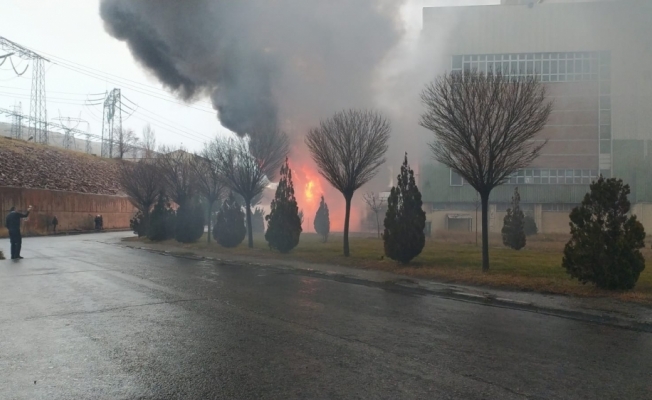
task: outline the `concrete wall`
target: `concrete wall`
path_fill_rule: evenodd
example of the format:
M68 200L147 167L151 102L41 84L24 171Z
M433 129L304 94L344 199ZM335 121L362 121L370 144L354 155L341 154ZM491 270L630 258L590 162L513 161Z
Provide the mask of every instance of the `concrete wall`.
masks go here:
M26 210L30 204L34 207L29 219L23 222L23 233L30 235L45 234L51 229L50 224L53 216L57 216L59 223L57 230L63 231L82 230L92 230L94 226L93 221L94 215L102 214L105 229L119 229L128 228L130 221L136 210L126 197L86 194L81 193L9 187L0 187L0 211L3 221L0 231L0 236L6 236L7 232L4 226L4 219L10 208L14 206L19 210Z

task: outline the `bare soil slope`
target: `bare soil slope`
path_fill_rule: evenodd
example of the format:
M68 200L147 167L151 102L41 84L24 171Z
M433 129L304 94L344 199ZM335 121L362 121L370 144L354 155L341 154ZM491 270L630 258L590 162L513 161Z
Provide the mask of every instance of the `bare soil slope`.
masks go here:
M0 138L0 186L6 186L67 191L94 194L116 195L122 194L118 180L119 164L117 160L105 159L83 153L6 138Z

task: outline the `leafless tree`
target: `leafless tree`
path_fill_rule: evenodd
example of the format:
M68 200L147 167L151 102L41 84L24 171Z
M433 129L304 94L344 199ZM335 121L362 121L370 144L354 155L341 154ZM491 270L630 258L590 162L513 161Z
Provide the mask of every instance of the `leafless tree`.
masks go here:
M384 156L388 148L387 144L391 129L389 121L378 112L363 110L347 110L337 113L329 119L321 121L319 127L312 129L306 137L306 143L321 174L329 183L343 194L346 205L343 246L344 256L349 256L349 230L351 201L355 191L375 176L379 167L385 162Z
M251 137L230 139L224 138L217 138L210 144L211 151L217 164L217 168L231 190L241 196L245 203L248 234L248 246L253 248L253 233L251 219L252 214L251 209L254 200L260 196L270 180L274 179L289 151L289 142L286 134L273 127L252 132Z
M203 149L200 155L195 155L191 160L190 164L195 175L195 180L197 184L197 188L202 194L207 202L207 212L208 230L207 241L210 243L212 229L211 224L212 209L215 202L219 201L225 189L225 182L219 168L219 156L214 153L213 145L205 144Z
M426 110L421 116L420 125L435 133L435 141L430 145L435 158L458 174L479 193L482 207L482 239L483 271L489 271L488 234L488 210L489 196L493 188L504 183L507 177L519 169L528 166L540 153L546 142L533 140L546 124L552 109L552 103L547 101L545 87L534 77L516 78L500 74L473 72L446 74L427 85L420 96Z
M131 203L143 214L143 222L146 232L149 225L149 220L151 208L153 207L161 190L161 186L160 171L154 163L142 160L136 163L125 162L121 164L119 178L122 188L129 198Z
M196 176L192 167L191 161L195 156L181 148L172 148L163 146L160 153L156 158L156 163L160 169L161 175L158 179L162 179L165 189L165 193L180 207L185 206L194 196L197 188Z
M144 152L144 158L153 158L155 153L156 143L156 137L155 132L152 128L150 124L148 124L143 128L142 135L142 145Z
M138 141L134 131L132 129L122 128L116 128L114 132L114 145L115 151L119 159L123 159L124 155L132 151L135 146L137 145Z
M380 233L380 229L379 214L384 208L384 199L382 199L378 196L376 196L374 192L364 193L363 198L365 202L369 208L375 215L376 220L377 224L377 230L378 238L381 237Z

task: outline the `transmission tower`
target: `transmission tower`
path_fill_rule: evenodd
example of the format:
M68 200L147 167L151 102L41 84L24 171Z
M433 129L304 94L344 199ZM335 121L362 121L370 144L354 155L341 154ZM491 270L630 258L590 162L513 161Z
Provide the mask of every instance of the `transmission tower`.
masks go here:
M64 131L64 135L62 143L64 148L69 149L73 148L73 150L77 148L75 140L75 133L80 131L76 129L81 123L85 123L88 131L90 127L88 121L78 118L65 117L61 117L54 119L60 121L60 128ZM90 139L90 134L86 133L87 139ZM72 127L71 126L72 123L76 123L76 125ZM88 141L86 146L88 151Z
M114 132L122 129L122 102L121 89L116 88L107 94L104 102L103 113L102 143L101 156L111 158L113 157L114 141Z
M19 102L18 104L14 106L13 122L11 128L11 137L17 139L22 139L22 121L23 117L22 114L22 103Z
M32 61L32 81L30 103L30 117L29 121L30 131L30 135L40 142L46 144L48 143L47 117L46 102L45 79L45 72L44 63L50 61L36 53L18 44L0 36L0 48L3 50L13 52L6 56L11 56L15 55L23 59Z

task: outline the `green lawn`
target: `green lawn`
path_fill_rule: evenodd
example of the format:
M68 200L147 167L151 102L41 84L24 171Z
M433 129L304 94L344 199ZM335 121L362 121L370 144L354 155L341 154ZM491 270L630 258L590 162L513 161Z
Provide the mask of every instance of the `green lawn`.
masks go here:
M490 260L490 273L481 273L481 256L480 247L475 245L475 236L466 234L440 234L428 239L422 254L409 265L402 265L384 258L383 241L375 237L358 235L350 238L351 256L347 258L342 256L342 236L337 234L331 236L327 243L322 243L319 237L313 234L302 234L300 244L288 255L270 251L262 235L256 236L254 248L250 250L246 245L246 241L236 248L226 249L215 243L207 244L205 236L200 242L188 245L174 244L179 247L214 251L218 255L239 255L265 259L286 259L382 270L419 278L432 279L445 282L483 285L498 288L525 290L550 293L573 294L587 296L607 296L625 300L652 303L652 264L642 273L635 289L627 292L606 292L570 279L561 265L563 246L568 237L539 235L528 239L528 246L519 252L503 247L498 236L491 237ZM652 260L652 252L648 246L643 252L649 265Z

